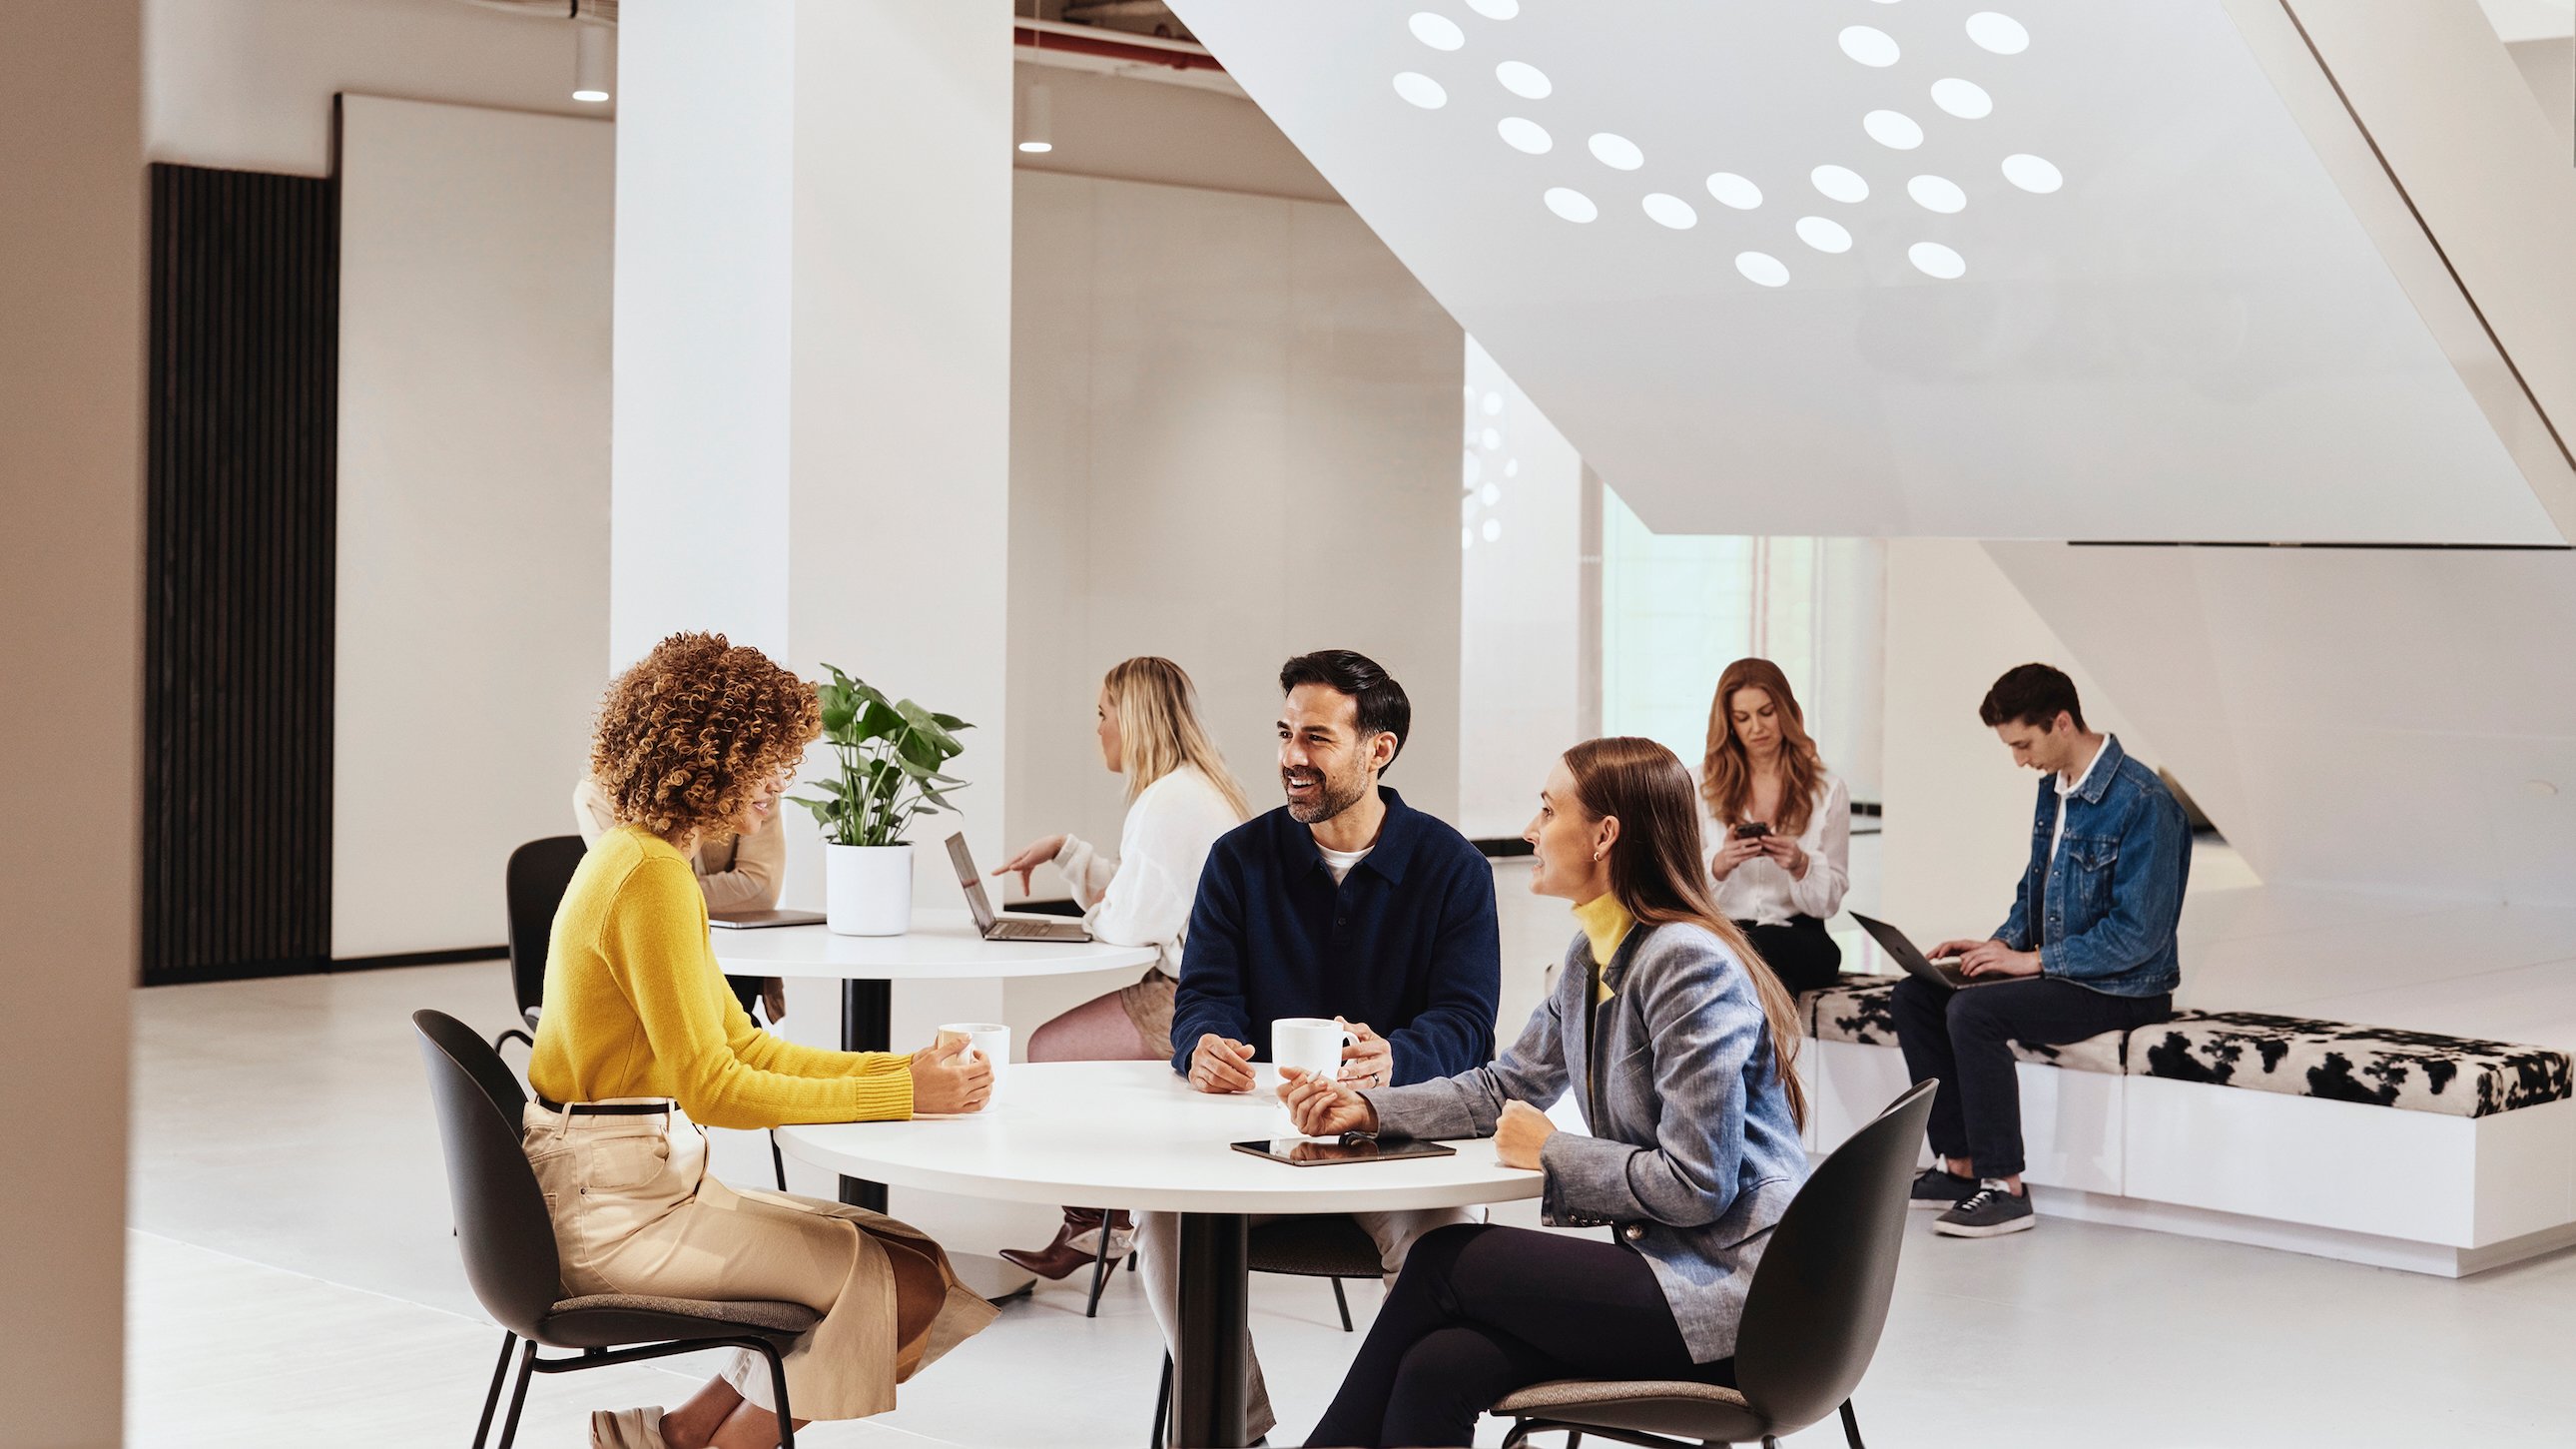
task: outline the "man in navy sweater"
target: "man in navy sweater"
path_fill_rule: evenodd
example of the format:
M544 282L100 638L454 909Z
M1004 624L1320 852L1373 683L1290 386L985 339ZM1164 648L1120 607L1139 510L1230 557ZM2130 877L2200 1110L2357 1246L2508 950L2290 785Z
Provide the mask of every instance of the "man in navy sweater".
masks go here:
M1402 750L1411 710L1401 686L1365 655L1335 650L1293 657L1281 670L1280 773L1288 803L1220 837L1205 864L1185 941L1172 1029L1175 1068L1200 1092L1241 1094L1259 1085L1251 1062L1270 1058L1270 1022L1283 1017L1341 1018L1358 1042L1344 1051L1343 1079L1355 1086L1402 1085L1460 1074L1492 1059L1499 990L1499 944L1491 866L1456 829L1411 807L1378 780ZM1149 1298L1169 1340L1176 1325L1178 1216L1149 1212L1136 1233ZM1390 1283L1416 1237L1469 1215L1442 1211L1352 1215L1376 1239ZM1274 1423L1257 1363L1250 1359L1246 1429L1263 1436Z

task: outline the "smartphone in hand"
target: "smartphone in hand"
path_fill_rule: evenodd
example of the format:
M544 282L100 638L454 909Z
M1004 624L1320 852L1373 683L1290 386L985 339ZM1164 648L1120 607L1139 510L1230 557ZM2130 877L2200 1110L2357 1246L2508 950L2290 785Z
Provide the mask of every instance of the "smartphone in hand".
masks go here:
M1771 829L1767 822L1747 821L1733 827L1732 834L1737 839L1758 839L1766 837L1771 834Z

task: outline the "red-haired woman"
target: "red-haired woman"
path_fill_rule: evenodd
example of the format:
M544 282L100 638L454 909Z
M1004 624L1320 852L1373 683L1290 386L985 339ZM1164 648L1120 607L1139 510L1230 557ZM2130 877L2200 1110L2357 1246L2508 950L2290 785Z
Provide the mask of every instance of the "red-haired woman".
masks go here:
M1849 800L1843 781L1824 768L1786 677L1767 659L1745 657L1723 670L1711 707L1699 792L1708 812L1708 873L1715 884L1717 906L1739 927L1792 994L1833 985L1842 953L1823 925L1840 907L1849 883Z

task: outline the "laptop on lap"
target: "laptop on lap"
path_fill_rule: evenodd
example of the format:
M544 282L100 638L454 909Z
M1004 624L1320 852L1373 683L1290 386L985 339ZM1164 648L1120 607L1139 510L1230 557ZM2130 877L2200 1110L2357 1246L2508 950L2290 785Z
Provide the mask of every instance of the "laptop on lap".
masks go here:
M1967 976L1956 966L1946 966L1934 963L1899 930L1889 924L1853 911L1853 918L1907 973L1948 989L1958 989L1982 983Z
M1066 919L996 913L988 897L979 871L960 832L947 837L946 846L980 936L989 941L1087 942L1094 939L1080 922Z

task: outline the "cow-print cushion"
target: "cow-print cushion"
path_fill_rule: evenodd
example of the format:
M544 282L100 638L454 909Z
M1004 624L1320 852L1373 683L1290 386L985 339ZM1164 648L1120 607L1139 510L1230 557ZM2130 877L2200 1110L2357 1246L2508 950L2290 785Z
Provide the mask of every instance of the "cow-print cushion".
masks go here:
M2549 1048L2264 1014L2187 1012L2166 1023L2136 1030L2129 1046L2129 1071L2134 1074L2478 1118L2571 1096L2569 1055Z
M1845 975L1837 986L1803 994L1800 998L1800 1020L1815 1039L1894 1047L1898 1045L1891 996L1902 975ZM2010 1044L2015 1057L2022 1062L2118 1075L2123 1072L2124 1033L2113 1031L2072 1043L2055 1045Z

